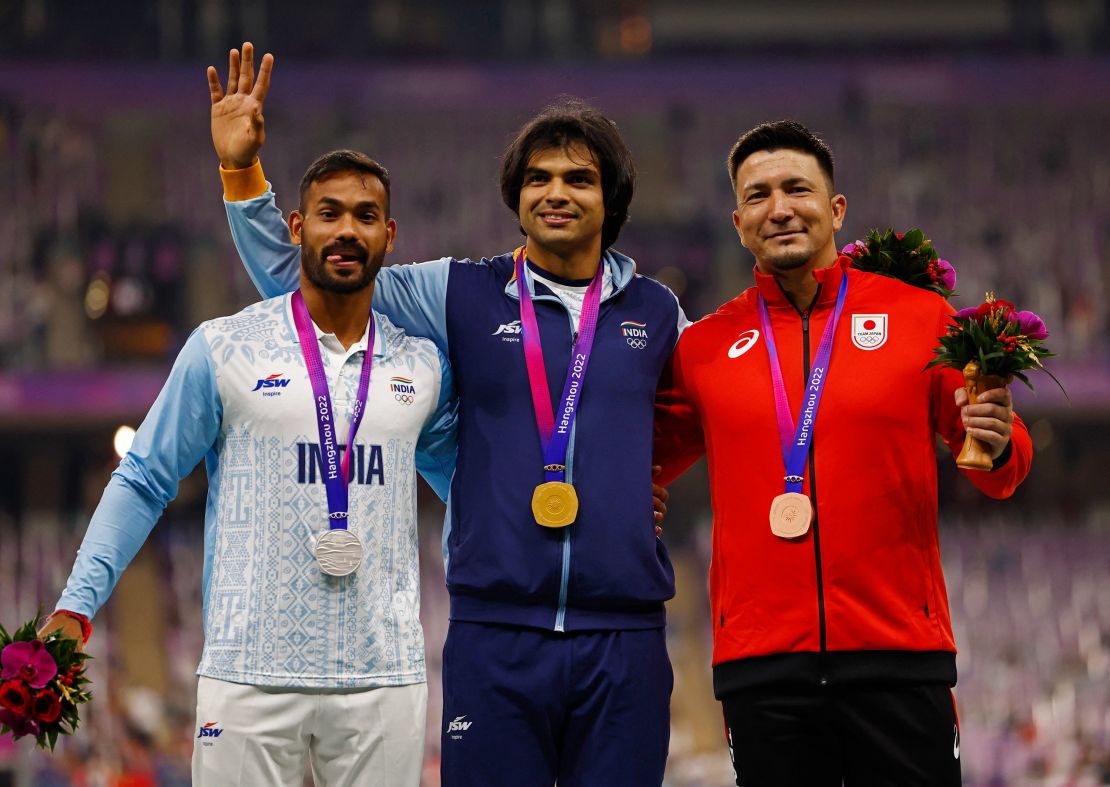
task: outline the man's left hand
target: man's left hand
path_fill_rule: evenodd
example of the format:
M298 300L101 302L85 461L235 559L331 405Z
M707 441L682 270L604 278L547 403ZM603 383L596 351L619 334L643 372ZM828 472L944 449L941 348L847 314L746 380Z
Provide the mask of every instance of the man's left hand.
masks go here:
M969 398L965 389L961 387L955 390L955 403L961 410L962 421L966 432L989 447L992 459L997 459L1001 454L1010 440L1014 418L1011 393L1008 387L1002 387L982 392L977 396L978 404L969 404Z

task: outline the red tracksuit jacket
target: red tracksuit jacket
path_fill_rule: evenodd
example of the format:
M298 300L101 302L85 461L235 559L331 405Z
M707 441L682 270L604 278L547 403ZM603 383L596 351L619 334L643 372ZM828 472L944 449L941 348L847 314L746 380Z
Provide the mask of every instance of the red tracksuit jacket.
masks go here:
M834 266L814 272L821 287L809 314L799 313L771 277L756 272L757 285L684 331L660 385L655 425L655 452L665 485L707 452L714 514L710 590L714 637L714 682L718 697L737 689L778 684L825 685L853 680L955 682L955 648L938 547L935 437L938 433L956 455L965 435L952 393L964 382L957 369L924 370L953 310L941 296L892 279L851 269L845 256ZM787 541L771 533L768 518L772 498L784 491L784 473L767 351L757 313L757 290L766 300L795 423L808 370L833 309L842 275L849 276L848 294L836 335L805 474L805 491L813 501L814 521L806 535ZM991 472L963 471L969 480L990 497L1007 498L1030 471L1031 443L1025 425L1016 416L1011 444Z

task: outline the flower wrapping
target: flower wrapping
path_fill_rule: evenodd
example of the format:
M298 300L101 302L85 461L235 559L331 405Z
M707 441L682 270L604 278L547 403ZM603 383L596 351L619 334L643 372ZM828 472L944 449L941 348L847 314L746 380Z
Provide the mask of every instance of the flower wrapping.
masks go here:
M32 735L40 748L53 750L59 735L73 734L79 724L78 706L91 700L84 663L91 657L79 650L79 643L56 630L39 639L33 619L11 634L0 625L0 734L9 734L15 739Z

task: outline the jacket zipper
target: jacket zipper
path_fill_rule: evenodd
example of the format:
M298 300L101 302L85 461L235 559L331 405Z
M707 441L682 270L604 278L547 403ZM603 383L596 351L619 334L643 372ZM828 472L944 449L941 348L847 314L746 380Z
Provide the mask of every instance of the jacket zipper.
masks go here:
M827 652L827 639L826 616L820 543L819 519L815 473L815 454L814 443L811 439L808 452L808 461L810 492L813 514L812 524L816 574L819 621L819 651L822 656ZM795 306L795 310L801 315L803 335L803 380L808 380L810 372L809 322L813 307L818 301L821 289L820 284L808 311L803 312ZM824 673L823 661L819 681L822 686L827 685L827 677Z

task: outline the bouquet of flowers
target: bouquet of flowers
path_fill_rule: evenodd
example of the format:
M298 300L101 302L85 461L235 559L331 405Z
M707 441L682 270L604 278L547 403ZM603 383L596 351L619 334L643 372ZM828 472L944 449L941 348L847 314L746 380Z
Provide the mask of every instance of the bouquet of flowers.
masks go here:
M22 625L12 636L0 625L0 734L10 733L14 740L26 735L34 736L39 747L54 749L58 736L71 734L77 729L79 721L78 706L90 700L84 663L89 657L78 649L78 642L58 631L52 632L40 639L36 633L35 620Z
M911 285L934 291L948 299L955 293L956 271L948 261L940 258L934 247L921 230L915 228L903 233L896 233L892 228L881 233L877 230L871 230L864 240L858 240L844 247L841 253L852 258L852 267L865 271L898 279Z
M975 404L979 393L1008 384L1015 377L1033 389L1024 372L1034 368L1043 369L1059 385L1059 381L1042 365L1042 359L1054 355L1042 344L1049 334L1042 319L1031 311L1017 311L1013 303L995 298L994 292L988 292L984 302L978 306L962 309L952 317L952 323L945 334L939 338L940 346L933 351L937 357L925 367L946 366L962 370L970 402ZM989 470L993 464L984 446L969 436L957 462L960 467Z

